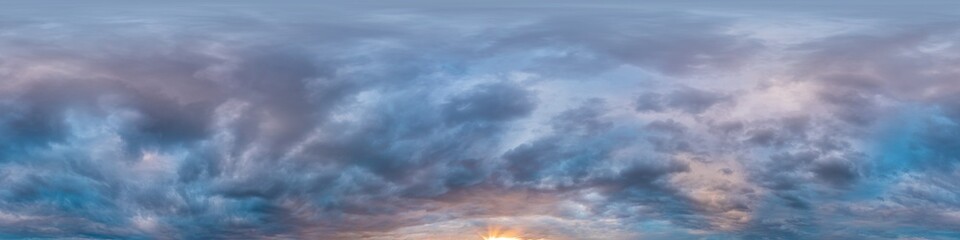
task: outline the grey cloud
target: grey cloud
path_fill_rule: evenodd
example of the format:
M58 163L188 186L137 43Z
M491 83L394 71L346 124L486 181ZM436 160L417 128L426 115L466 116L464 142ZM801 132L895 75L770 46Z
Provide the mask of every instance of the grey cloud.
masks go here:
M689 166L679 163L673 162L669 162L665 164L638 164L627 168L617 174L615 178L601 179L597 181L614 189L625 189L634 188L643 189L647 188L654 189L658 189L663 188L658 181L663 177L671 173L684 172L689 171ZM652 196L656 198L661 196Z
M839 159L826 159L826 160L815 165L812 171L822 180L834 185L838 185L842 186L850 184L858 179L860 175L856 167L849 162Z
M691 142L685 134L687 127L682 124L677 122L672 119L666 120L657 120L649 123L643 128L651 132L647 138L647 141L654 145L654 150L667 153L684 152L691 151Z
M527 145L522 146L505 153L504 157L508 162L509 168L516 180L521 181L529 181L542 178L539 175L541 171L549 166L553 166L562 161L565 157L556 153L561 148L551 140L546 140Z
M528 115L535 107L535 102L536 98L528 91L518 87L504 83L486 85L478 86L473 90L460 96L454 97L442 106L444 115L448 123L457 123L476 120L481 121L505 121Z
M721 94L692 88L685 88L683 89L675 90L666 97L665 101L667 106L694 114L701 113L716 104L729 98Z
M646 93L642 94L636 99L635 106L635 110L641 112L660 112L666 110L673 109L689 113L696 114L702 113L716 104L730 99L730 97L720 93L713 92L687 87L682 87L665 94L655 93Z
M602 99L596 98L592 98L583 102L579 107L565 111L552 119L551 124L555 130L567 133L581 132L584 134L589 134L608 129L613 126L611 122L602 118L605 113L608 109L606 102Z
M650 111L657 112L664 110L663 102L661 94L656 93L645 93L640 95L637 99L635 103L635 110L641 112L646 112Z

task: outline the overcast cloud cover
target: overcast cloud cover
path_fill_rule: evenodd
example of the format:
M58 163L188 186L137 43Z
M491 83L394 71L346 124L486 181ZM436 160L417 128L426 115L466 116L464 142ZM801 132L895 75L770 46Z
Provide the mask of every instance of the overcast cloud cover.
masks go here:
M795 1L664 1L660 2L526 1L270 1L222 1L205 3L126 1L8 1L0 8L0 238L239 239L478 239L494 227L525 239L960 239L960 13L954 1Z

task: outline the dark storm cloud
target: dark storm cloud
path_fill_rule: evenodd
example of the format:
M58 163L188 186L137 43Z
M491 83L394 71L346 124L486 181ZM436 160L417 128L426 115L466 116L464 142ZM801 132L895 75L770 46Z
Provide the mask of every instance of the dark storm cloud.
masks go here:
M15 3L0 22L0 238L161 238L461 239L488 225L523 226L530 236L565 239L707 238L948 238L958 236L957 161L960 157L960 106L957 102L957 23L946 21L893 22L890 28L857 28L784 47L744 28L773 20L752 20L706 4L703 12L677 10L685 4L560 3L554 8L514 2L497 8L488 3L454 4L422 1L400 4L362 2L319 5L234 3L130 5L126 3L81 4L56 12L40 11L65 4ZM847 16L836 12L811 11L814 16ZM776 11L776 7L759 6L757 11ZM765 68L776 57L777 68Z

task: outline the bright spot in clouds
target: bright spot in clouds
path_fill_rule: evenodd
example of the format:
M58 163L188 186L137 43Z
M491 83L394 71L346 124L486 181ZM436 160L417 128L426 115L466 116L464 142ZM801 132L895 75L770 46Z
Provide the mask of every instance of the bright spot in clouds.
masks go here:
M511 237L484 237L484 240L520 240L519 238Z

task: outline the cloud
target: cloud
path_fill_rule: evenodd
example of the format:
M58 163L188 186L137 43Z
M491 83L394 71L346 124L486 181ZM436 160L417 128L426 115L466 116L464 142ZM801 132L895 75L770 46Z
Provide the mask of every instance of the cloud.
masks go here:
M368 3L294 6L288 3L267 6L260 3L158 4L148 13L125 3L91 3L59 15L39 10L52 5L23 3L0 20L0 180L0 238L180 238L465 239L493 226L514 226L526 238L562 239L711 238L957 238L960 210L955 183L960 155L960 106L957 102L957 22L929 17L908 20L890 15L893 9L839 11L806 4L787 19L771 18L787 10L769 6L732 7L659 3L644 7L626 3L589 4L560 1L555 8L522 3L453 5L422 0L403 6ZM781 33L762 27L791 21L806 22L797 39L764 38Z
M448 123L456 123L466 121L504 121L526 116L535 108L535 97L530 93L516 86L512 86L503 84L488 84L490 85L477 86L475 90L460 96L455 96L442 106L443 113Z

